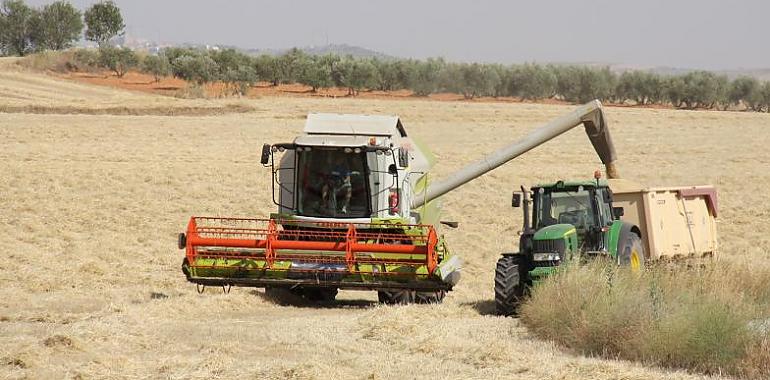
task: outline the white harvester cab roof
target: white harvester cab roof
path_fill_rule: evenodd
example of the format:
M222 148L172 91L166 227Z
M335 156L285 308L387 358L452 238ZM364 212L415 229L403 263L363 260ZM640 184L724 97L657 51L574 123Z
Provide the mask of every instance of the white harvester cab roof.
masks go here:
M311 113L307 116L304 133L314 135L346 135L369 136L381 136L394 138L401 137L406 137L406 132L398 116L368 115L334 114L316 113Z

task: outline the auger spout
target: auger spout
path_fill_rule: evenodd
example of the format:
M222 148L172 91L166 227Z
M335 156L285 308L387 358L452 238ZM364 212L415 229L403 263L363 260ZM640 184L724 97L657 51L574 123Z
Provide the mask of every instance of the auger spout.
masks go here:
M534 130L522 139L504 147L456 172L448 178L430 186L426 191L420 194L416 194L411 207L416 208L441 196L496 168L530 150L562 134L579 125L583 124L590 141L606 168L608 179L619 178L619 174L616 166L616 153L602 109L600 101L594 100L579 107L573 111Z

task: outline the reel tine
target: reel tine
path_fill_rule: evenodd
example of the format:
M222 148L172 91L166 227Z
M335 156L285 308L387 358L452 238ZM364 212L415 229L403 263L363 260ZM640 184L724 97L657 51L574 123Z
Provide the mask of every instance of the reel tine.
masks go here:
M205 292L205 285L197 284L196 285L196 289L199 295Z

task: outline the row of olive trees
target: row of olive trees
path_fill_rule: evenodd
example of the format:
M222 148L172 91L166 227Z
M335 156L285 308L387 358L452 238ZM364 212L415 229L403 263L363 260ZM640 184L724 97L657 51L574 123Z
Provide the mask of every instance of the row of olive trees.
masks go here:
M679 108L714 108L725 109L731 106L753 110L770 112L770 82L761 82L751 77L743 77L730 81L726 77L703 71L698 71L676 76L665 76L643 71L630 71L617 75L605 67L601 68L578 66L528 64L507 66L496 64L450 63L440 59L414 60L387 60L371 58L356 58L333 55L313 56L295 48L280 56L266 55L255 57L230 49L213 51L185 48L169 48L157 55L150 55L140 60L131 50L102 47L98 53L85 50L76 52L75 57L82 56L81 61L95 62L121 76L129 69L138 68L158 80L171 75L199 85L215 81L224 83L226 91L232 94L243 94L258 82L267 82L273 85L299 83L307 86L314 92L321 88L335 87L346 88L350 96L366 90L409 90L420 97L439 92L449 92L463 95L467 99L481 96L496 97L515 97L524 100L558 99L573 102L585 102L593 99L641 105L656 104L669 104Z
M758 111L770 111L770 82L761 82L751 77L743 77L730 81L727 77L704 71L695 71L682 75L666 76L644 71L629 71L618 75L605 67L597 68L584 66L527 64L506 66L497 64L452 63L439 59L415 60L409 59L395 60L343 57L335 55L311 56L295 48L280 56L264 55L255 58L233 50L211 52L175 48L166 50L163 60L168 60L173 75L200 83L219 80L232 87L234 91L243 93L247 87L261 80L277 85L283 83L300 83L308 86L314 91L320 88L333 87L346 88L351 96L363 90L409 90L420 96L441 92L458 93L469 99L480 96L499 97L515 97L525 100L557 99L575 102L585 102L593 99L641 105L656 104L669 104L679 108L725 108L736 106Z
M96 42L102 47L112 38L123 33L125 26L119 8L111 1L105 1L94 4L82 13L67 1L56 1L38 8L34 8L27 5L21 0L4 0L0 5L0 55L24 56L30 53L47 50L62 50L70 47L83 36L84 20L86 28L84 36L88 40Z

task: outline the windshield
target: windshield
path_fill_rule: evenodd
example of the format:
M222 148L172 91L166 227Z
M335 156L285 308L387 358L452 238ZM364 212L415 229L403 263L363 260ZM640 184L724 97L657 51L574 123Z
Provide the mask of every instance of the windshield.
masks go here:
M595 214L590 200L591 194L588 190L582 189L577 189L573 191L567 191L551 192L547 190L541 189L542 193L539 194L537 205L536 214L537 229L554 224L572 224L578 229L585 229L594 224Z
M306 148L297 150L297 202L299 215L322 217L357 218L371 216L370 199L366 178L366 152L357 153L353 151L347 152L340 148Z

